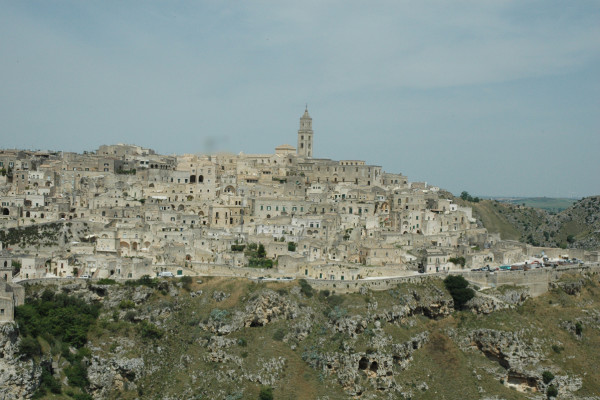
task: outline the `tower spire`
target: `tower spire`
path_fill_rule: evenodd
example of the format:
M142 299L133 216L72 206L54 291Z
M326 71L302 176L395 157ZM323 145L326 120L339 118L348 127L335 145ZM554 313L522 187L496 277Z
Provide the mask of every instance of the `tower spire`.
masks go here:
M300 126L298 132L298 138L297 155L308 158L312 158L313 152L313 140L312 119L309 115L306 102L305 107L305 111L300 120Z

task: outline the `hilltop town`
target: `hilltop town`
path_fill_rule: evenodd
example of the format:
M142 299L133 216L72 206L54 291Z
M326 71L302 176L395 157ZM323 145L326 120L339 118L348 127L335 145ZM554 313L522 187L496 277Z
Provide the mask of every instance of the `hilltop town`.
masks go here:
M314 148L312 119L306 109L300 120L296 148L286 144L276 147L274 154L187 154L170 157L136 145L103 145L93 152L78 153L16 150L0 150L1 257L0 264L6 281L58 277L136 279L142 276L228 275L233 276L287 278L300 277L318 280L350 281L379 277L389 277L514 264L542 254L559 258L564 252L560 249L543 249L513 241L505 241L476 223L471 208L455 204L448 192L422 182L412 182L403 174L383 171L382 167L359 160L333 160L313 157ZM572 249L569 257L598 262L598 253Z
M473 216L490 207L503 216L509 212L497 204L456 199L447 191L358 160L314 159L313 124L307 109L300 119L297 146L281 145L271 154L162 155L136 145L106 145L86 154L16 150L0 150L0 398L73 398L77 399L200 398L439 399L441 393L464 393L465 397L506 398L598 398L597 352L599 252L592 249L542 247L501 237L501 233L491 233ZM581 203L594 213L596 197Z

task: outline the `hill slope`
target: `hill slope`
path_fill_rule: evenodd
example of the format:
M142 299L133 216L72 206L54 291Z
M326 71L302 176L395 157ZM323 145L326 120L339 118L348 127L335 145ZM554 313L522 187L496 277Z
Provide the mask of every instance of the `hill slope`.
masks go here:
M474 215L489 232L500 233L502 239L511 240L519 240L534 245L553 247L580 248L591 250L600 250L600 196L593 196L581 199L565 210L557 214L547 212L541 209L500 202L493 200L483 200L479 202L466 202L457 198L456 202L473 207Z
M10 324L0 336L4 356L1 360L0 394L21 398L38 390L43 379L42 368L56 377L43 398L69 399L87 392L97 399L163 398L168 399L257 399L271 387L274 399L444 399L477 398L530 399L555 389L564 397L593 399L600 391L600 352L600 290L598 277L566 276L551 293L531 300L522 289L507 287L483 293L469 303L472 310L453 312L453 301L438 278L421 285L403 284L392 290L341 295L315 291L303 283L254 283L239 279L204 278L202 283L174 281L148 282L153 287L112 285L69 285L57 290L102 306L98 320L89 328L87 345L77 352L82 358L52 350L61 346L61 339L41 332L37 339L42 345L42 355L33 355L33 362L18 358L19 335ZM53 299L41 288L28 288L29 299ZM77 381L72 381L74 364L86 373ZM544 384L544 371L554 377Z

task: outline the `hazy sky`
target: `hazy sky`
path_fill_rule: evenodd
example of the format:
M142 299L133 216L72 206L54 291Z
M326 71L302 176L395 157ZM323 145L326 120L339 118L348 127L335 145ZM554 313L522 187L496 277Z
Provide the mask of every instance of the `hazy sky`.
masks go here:
M424 181L458 193L464 189L475 195L576 196L600 194L600 1L316 1L0 1L0 148L22 148L78 151L95 150L100 144L131 143L152 148L163 154L222 152L269 153L282 143L296 145L298 124L306 102L313 120L315 158L362 159L389 172L402 172L413 181Z

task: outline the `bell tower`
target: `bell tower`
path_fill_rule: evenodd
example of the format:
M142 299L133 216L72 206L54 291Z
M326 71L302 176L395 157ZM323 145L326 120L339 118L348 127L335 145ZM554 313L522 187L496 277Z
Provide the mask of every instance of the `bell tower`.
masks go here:
M308 111L306 106L303 116L300 119L300 127L298 131L298 141L297 152L298 156L309 158L312 158L313 152L313 140L312 119L309 115Z

